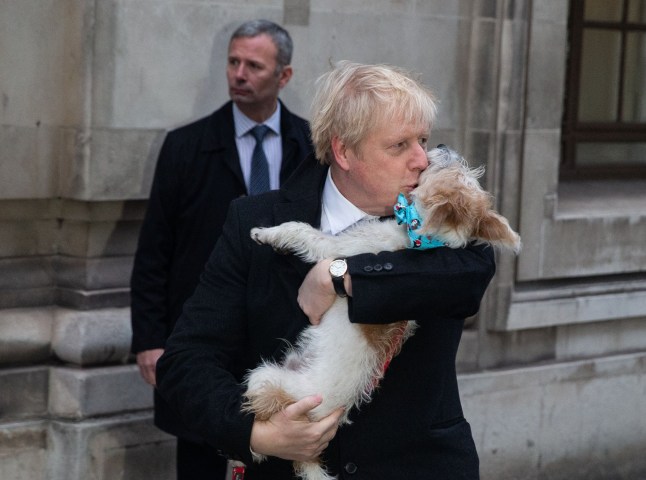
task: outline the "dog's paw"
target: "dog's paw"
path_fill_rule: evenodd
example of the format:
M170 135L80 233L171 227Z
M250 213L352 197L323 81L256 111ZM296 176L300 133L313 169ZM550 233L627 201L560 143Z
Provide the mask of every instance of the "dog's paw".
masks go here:
M277 236L278 231L278 227L256 227L251 229L250 234L251 238L259 245L270 245L276 253L283 255L287 255L291 253L287 248L283 248Z
M262 245L264 244L262 232L265 229L261 228L257 228L257 227L251 229L250 234L251 237L257 244Z
M261 463L267 460L267 458L266 456L252 451L252 458L255 464L256 463Z

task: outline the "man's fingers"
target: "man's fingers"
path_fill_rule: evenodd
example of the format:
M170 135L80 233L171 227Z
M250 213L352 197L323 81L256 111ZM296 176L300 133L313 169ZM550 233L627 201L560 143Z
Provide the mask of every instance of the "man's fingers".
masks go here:
M309 308L309 305L304 301L302 296L300 294L297 298L297 302L302 311L305 313L309 320L311 325L318 325L321 320L321 316L313 312L313 310Z
M258 453L290 460L305 461L314 461L327 447L336 434L339 420L345 411L341 407L319 421L309 421L310 412L323 402L322 395L317 394L305 397L287 407L281 412L275 413L269 421L255 421L252 431L251 447Z
M331 277L329 273L329 265L333 259L326 259L317 263L306 275L299 289L298 293L297 302L312 324L316 325L320 322L323 315L332 305L336 298L336 294L333 288Z
M284 412L287 418L292 419L297 419L307 415L311 410L315 408L322 403L322 399L321 395L311 395L304 398L287 407Z
M330 441L335 435L338 427L341 416L344 414L345 410L344 408L339 408L326 417L320 420L320 424L323 429L329 434L326 436L330 438L325 438L326 441Z
M342 416L345 412L345 408L344 407L340 407L332 413L329 417L333 418L334 423L337 424Z
M151 366L143 365L139 365L139 370L142 377L147 383L153 386L156 386L155 369L150 367Z
M150 367L146 369L144 378L150 385L155 386L156 386L156 371L154 367Z
M153 386L156 386L156 373L155 369L157 361L160 358L164 351L163 349L153 349L140 352L136 355L136 360L139 367L140 373L146 382Z

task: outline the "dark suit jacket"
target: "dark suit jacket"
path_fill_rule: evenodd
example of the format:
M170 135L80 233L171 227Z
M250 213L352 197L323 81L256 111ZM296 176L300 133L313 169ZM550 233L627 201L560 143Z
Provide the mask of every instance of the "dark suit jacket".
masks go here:
M420 252L409 250L360 255L347 259L354 289L349 305L350 321L364 323L387 323L404 319L416 319L420 325L415 335L405 343L400 354L394 358L371 402L351 413L352 424L341 427L324 455L331 472L345 478L372 480L387 479L478 479L478 459L468 423L464 420L457 387L455 357L465 318L475 313L495 269L493 251L482 245L457 250L442 248ZM261 359L279 359L286 347L285 339L291 343L309 322L296 303L297 290L309 268L294 256L275 253L270 246L257 245L248 237L251 227L274 225L293 219L319 226L322 190L327 169L307 160L280 191L233 201L222 235L211 256L193 297L189 300L157 366L158 389L180 411L188 426L227 454L248 464L246 480L292 479L291 462L274 458L254 466L248 449L253 417L239 413L244 388L240 383L247 369L255 367ZM374 268L391 262L392 269Z
M221 232L229 205L233 199L247 195L235 142L232 103L228 103L209 116L168 133L159 155L146 214L141 230L131 278L131 305L133 334L132 353L164 347L186 300L193 292L206 262ZM281 131L283 154L280 178L284 181L304 158L312 152L309 127L305 120L291 113L281 103ZM156 395L156 425L170 433L180 436L186 436L175 416Z

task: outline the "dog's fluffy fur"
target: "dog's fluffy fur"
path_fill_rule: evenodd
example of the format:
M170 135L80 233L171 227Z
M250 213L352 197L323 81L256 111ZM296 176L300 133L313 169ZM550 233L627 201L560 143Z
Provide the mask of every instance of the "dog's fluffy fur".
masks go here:
M416 325L413 320L384 325L350 323L348 318L346 298L337 298L318 326L305 329L281 363L265 362L249 373L245 380L247 388L243 410L254 413L259 420L265 420L299 399L312 394L322 394L323 402L311 412L311 420L319 420L341 406L346 408L340 423L347 423L350 409L370 400L371 394L384 374L384 367L414 332ZM421 234L431 235L452 248L462 248L472 241L483 242L519 253L520 237L510 227L506 219L492 210L491 196L481 188L477 180L483 173L483 168L471 169L459 155L445 147L432 149L428 154L429 166L420 176L418 185L410 194L422 220ZM305 223L289 222L274 227L251 229L251 237L259 243L270 245L277 250L296 254L307 262L317 262L321 259L404 249L408 244L407 230L393 219L385 221L364 221L336 236L327 235ZM332 480L320 462L293 462L296 474L306 480ZM260 462L264 458L259 455L254 459Z

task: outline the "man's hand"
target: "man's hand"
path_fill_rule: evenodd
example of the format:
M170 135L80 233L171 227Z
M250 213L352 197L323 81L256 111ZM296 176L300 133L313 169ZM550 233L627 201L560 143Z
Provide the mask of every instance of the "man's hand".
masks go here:
M136 355L136 359L141 375L147 383L153 386L156 386L156 377L155 368L158 360L164 352L164 349L153 349L140 352Z
M251 450L256 453L268 456L273 456L289 460L305 462L314 460L322 453L336 434L339 420L343 413L343 409L336 410L328 416L316 422L310 421L306 415L309 411L321 404L323 398L319 395L312 395L304 398L275 414L267 421L255 421L252 428L250 444Z
M312 325L318 325L323 315L332 305L337 297L336 293L333 286L329 268L333 260L332 258L319 261L307 274L298 292L297 302L304 313L308 316L309 320ZM344 279L344 285L349 296L352 296L352 288L350 274L346 273Z

